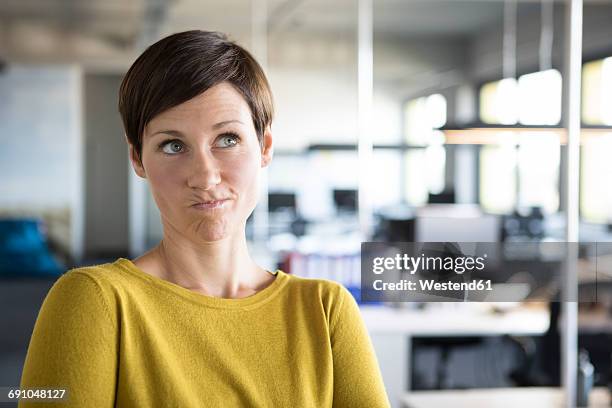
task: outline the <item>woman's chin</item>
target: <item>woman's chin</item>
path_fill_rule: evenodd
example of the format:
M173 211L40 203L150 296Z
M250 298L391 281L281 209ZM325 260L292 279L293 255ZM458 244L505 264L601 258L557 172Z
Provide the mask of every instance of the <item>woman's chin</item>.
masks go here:
M212 242L221 240L226 238L230 235L228 225L223 222L216 222L207 222L200 224L196 232L197 238L202 241L207 242Z
M198 238L202 241L207 242L214 242L222 240L228 236L227 232L221 231L204 231L206 232L201 232L198 234Z
M216 216L200 217L189 220L185 228L188 233L195 241L204 242L213 242L222 240L234 235L240 231L241 227L244 231L244 221L243 223L228 214L217 214Z

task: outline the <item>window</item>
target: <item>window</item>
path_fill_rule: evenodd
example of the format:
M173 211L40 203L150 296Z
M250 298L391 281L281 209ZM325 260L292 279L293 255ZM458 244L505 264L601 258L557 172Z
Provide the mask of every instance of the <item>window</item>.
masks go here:
M582 119L585 124L592 125L612 125L612 56L605 59L586 63L583 68L582 85Z
M516 170L517 162L517 150L514 144L508 144L504 145L487 145L483 146L480 152L480 195L479 200L482 207L486 212L495 213L510 213L514 209L516 201L517 181L517 174Z
M491 124L512 125L516 124L531 125L557 125L561 119L562 95L562 78L559 71L552 69L523 75L519 77L518 81L513 78L508 78L488 83L482 86L480 93L480 118L483 123Z
M549 70L527 74L520 77L518 81L519 123L526 125L558 125L561 119L562 95L562 77L558 70Z
M483 146L480 152L480 203L485 211L493 213L510 213L516 208L541 207L544 213L552 213L557 211L559 207L559 176L560 144L557 136L554 132L531 134L527 131L521 131L516 138L509 139L507 134L508 143L504 144Z
M559 188L560 143L557 134L551 133L532 135L523 132L517 155L519 186L518 202L518 208L541 207L545 213L552 213L557 211L559 207Z
M580 197L581 215L585 220L591 222L608 223L612 221L612 185L609 181L609 175L612 174L612 168L610 158L610 153L612 150L612 132L597 136L583 141L581 163Z
M408 150L405 154L405 183L406 201L412 205L422 205L427 203L429 193L439 194L444 190L445 184L446 154L444 146L444 136L439 129L447 123L447 105L446 98L440 94L434 94L429 96L411 100L405 106L404 116L405 120L404 137L407 144L425 146L424 149Z
M480 117L481 121L487 124L495 124L510 125L518 123L517 99L518 101L518 88L517 81L513 78L508 78L497 81L488 83L483 86L480 91Z
M517 207L522 208L537 206L547 213L556 212L559 206L559 193L558 189L560 148L558 137L553 133L531 133L526 129L517 128L516 139L510 140L509 135L503 135L509 141L509 145L491 145L483 147L480 153L480 202L485 210L494 213L509 213ZM552 69L519 76L518 81L509 78L485 84L480 91L480 117L483 123L509 125L558 125L561 119L562 95L562 78L559 72Z
M373 151L372 160L372 181L371 185L372 205L374 209L377 209L386 206L395 204L401 201L398 178L397 177L401 172L401 157L396 151L383 149ZM355 172L357 175L358 168Z
M588 222L608 223L612 221L612 185L609 181L609 174L612 174L612 162L609 155L612 150L612 132L583 139L581 162L581 178L580 199L581 215ZM612 57L602 59L584 64L582 74L582 122L588 125L603 125L612 126Z

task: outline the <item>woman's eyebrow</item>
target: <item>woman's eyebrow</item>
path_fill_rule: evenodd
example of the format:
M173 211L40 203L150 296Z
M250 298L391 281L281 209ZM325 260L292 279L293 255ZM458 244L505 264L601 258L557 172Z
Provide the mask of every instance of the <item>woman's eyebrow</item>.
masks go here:
M219 122L213 125L212 129L215 130L216 130L228 124L233 123L238 123L242 124L244 123L239 120L229 120L225 121Z
M184 136L180 131L172 130L160 130L162 131L158 131L152 134L151 137L158 135L163 134L174 136L179 138L183 138Z
M183 138L185 137L180 131L167 129L169 130L161 130L151 134L151 137L161 134L164 134L174 136L179 138ZM233 123L237 123L244 124L242 121L235 119L231 120L223 121L217 123L212 126L212 129L215 130L219 129L229 124Z

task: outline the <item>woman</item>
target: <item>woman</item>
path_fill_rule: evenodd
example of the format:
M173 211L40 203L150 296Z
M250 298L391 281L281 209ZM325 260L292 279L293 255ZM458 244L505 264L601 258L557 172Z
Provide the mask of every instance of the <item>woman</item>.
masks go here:
M302 279L280 271L270 272L256 265L249 255L245 234L245 222L257 203L259 174L272 158L272 95L262 70L249 53L217 32L190 31L171 35L148 48L131 67L121 85L119 103L134 171L148 182L161 215L163 238L157 247L133 261L122 258L112 263L72 270L58 280L44 302L33 333L23 373L22 387L67 388L69 401L57 405L75 407L239 407L322 407L326 406L377 407L389 405L372 347L354 300L345 288L331 281Z

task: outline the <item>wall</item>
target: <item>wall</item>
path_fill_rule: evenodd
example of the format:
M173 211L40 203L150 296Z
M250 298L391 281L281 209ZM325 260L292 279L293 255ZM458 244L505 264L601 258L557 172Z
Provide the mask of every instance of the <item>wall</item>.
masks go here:
M80 123L81 73L77 67L62 65L35 66L23 65L9 65L6 71L0 74L0 138L2 145L0 152L0 208L3 214L44 216L49 225L49 233L58 245L78 258L81 254L82 199L81 178L82 144Z
M84 117L86 152L85 215L85 254L90 257L110 256L127 254L129 245L128 222L128 169L128 154L122 124L117 108L118 90L122 79L122 75L89 73L84 76Z
M277 149L295 151L315 143L357 143L357 59L355 38L343 36L333 38L300 34L286 34L281 38L271 37L269 47L268 74L275 100L276 116L273 127ZM374 119L376 126L374 138L377 143L389 143L398 142L401 125L401 100L386 89L375 83L374 92ZM385 44L380 44L374 47L377 54Z

